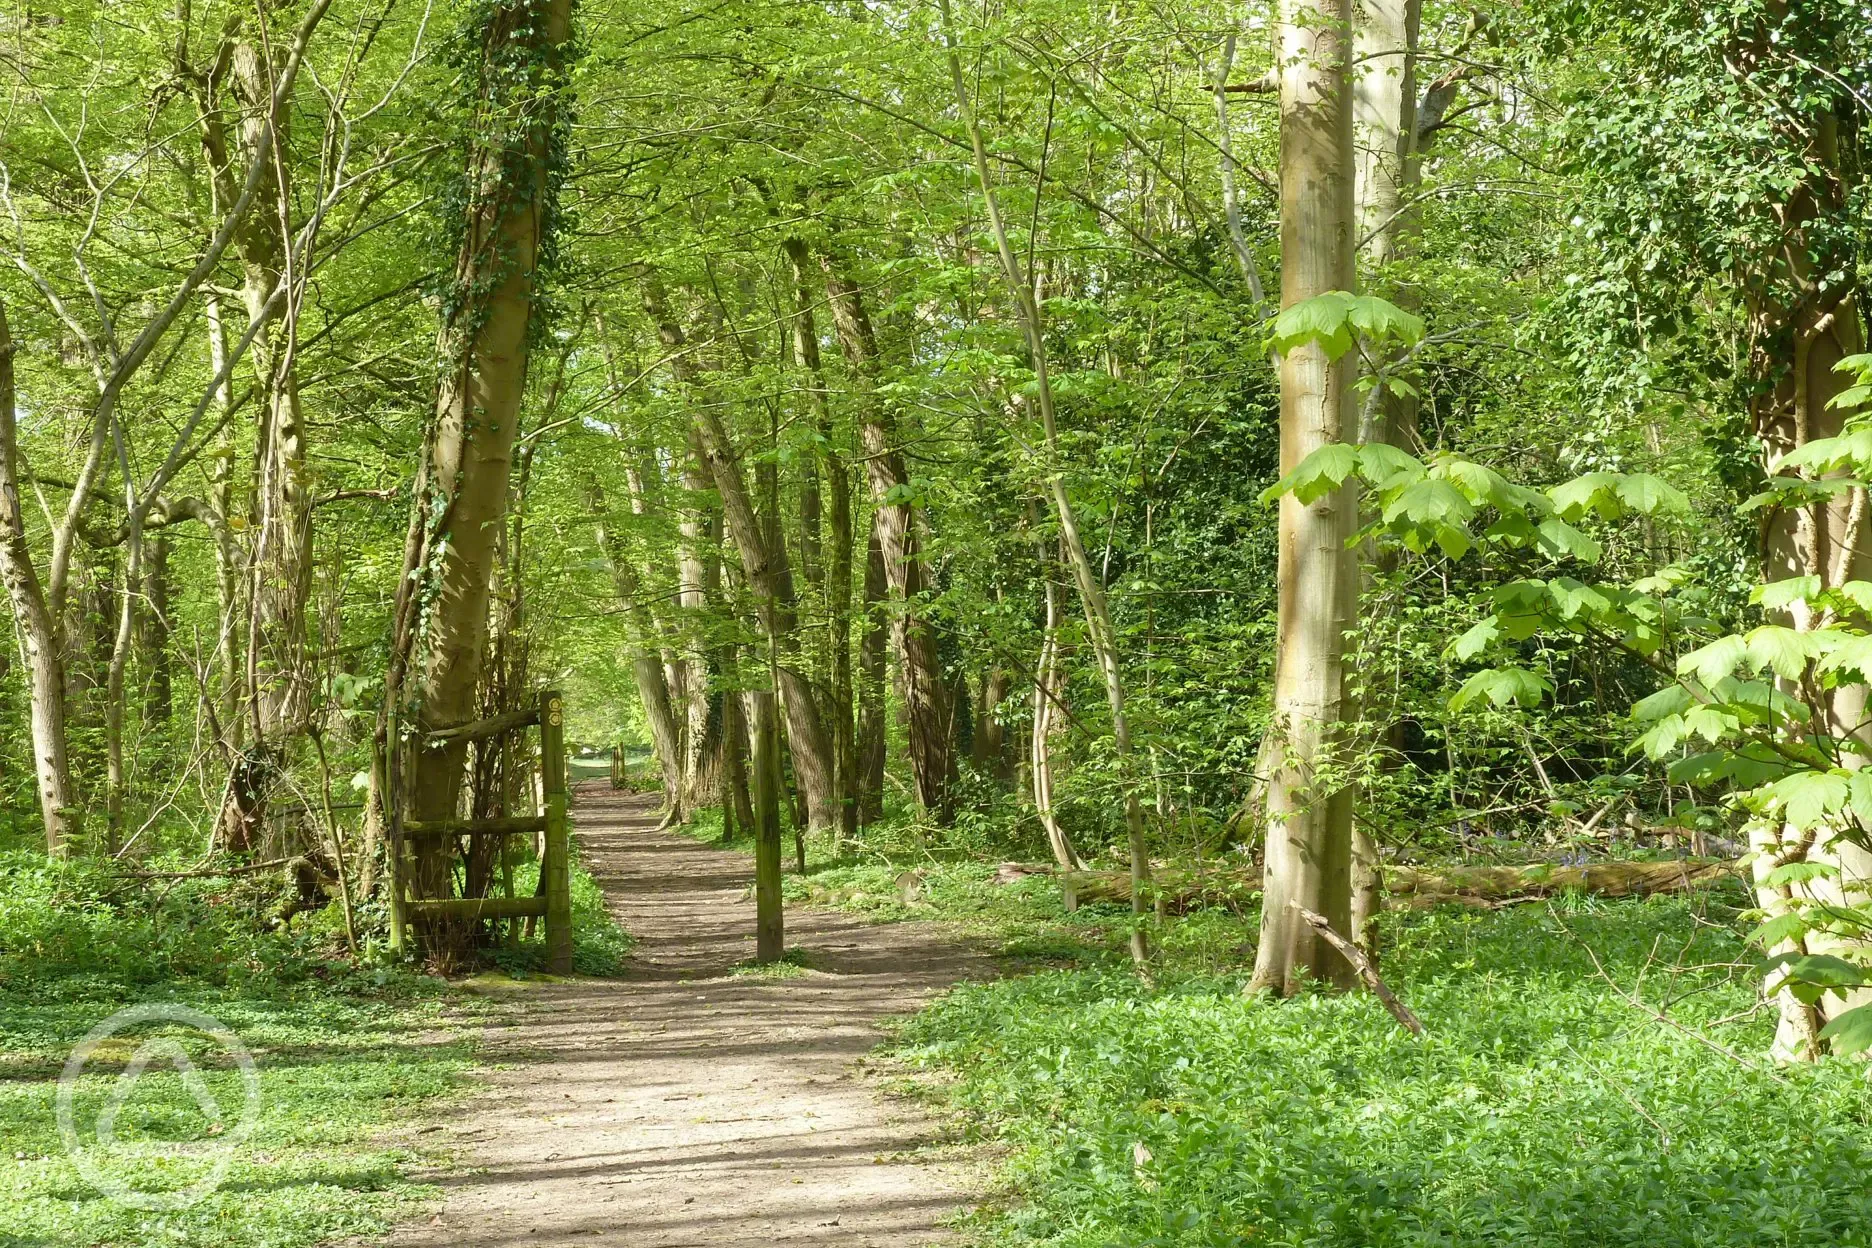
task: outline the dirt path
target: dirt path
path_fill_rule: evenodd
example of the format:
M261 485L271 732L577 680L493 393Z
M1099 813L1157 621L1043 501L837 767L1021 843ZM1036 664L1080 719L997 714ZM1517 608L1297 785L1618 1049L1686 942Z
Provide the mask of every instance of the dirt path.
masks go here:
M904 1155L930 1139L930 1127L904 1105L887 1103L852 1067L878 1041L877 1020L907 1010L960 979L987 973L987 962L924 924L869 925L835 913L789 912L788 946L806 949L818 970L776 982L728 975L754 952L748 859L654 829L654 800L616 796L604 784L580 786L574 812L579 841L612 909L639 941L626 979L555 984L516 992L516 1018L488 1035L489 1058L520 1063L490 1074L490 1087L444 1128L464 1149L460 1168L437 1179L447 1194L437 1222L400 1231L387 1242L402 1247L578 1244L651 1248L791 1244L912 1248L946 1239L938 1224L970 1202L958 1175Z

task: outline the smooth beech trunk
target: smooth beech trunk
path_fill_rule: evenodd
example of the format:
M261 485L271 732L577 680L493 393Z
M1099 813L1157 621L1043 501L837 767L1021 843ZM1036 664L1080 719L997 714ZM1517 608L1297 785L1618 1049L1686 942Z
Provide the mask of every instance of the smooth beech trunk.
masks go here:
M1364 281L1398 306L1413 310L1418 302L1413 284L1396 280L1392 268L1412 236L1420 159L1417 150L1417 62L1422 0L1362 0L1354 29L1353 125L1356 160L1354 217ZM1350 936L1372 956L1376 951L1375 918L1381 906L1382 868L1377 841L1356 822L1352 830ZM1383 442L1411 451L1417 441L1417 397L1377 383L1375 377L1360 404L1358 441ZM1379 361L1383 348L1368 343L1361 356L1367 369ZM1374 727L1375 732L1394 739L1395 724ZM1373 700L1368 697L1366 718L1370 720Z
M1300 914L1296 905L1322 915L1341 934L1350 929L1351 790L1337 770L1344 764L1345 632L1353 624L1359 575L1349 541L1358 526L1356 492L1349 484L1304 506L1289 493L1279 503L1278 616L1271 748L1262 751L1271 769L1267 792L1267 846L1261 937L1251 988L1290 994L1310 978L1350 985L1354 974L1344 959ZM1352 16L1350 0L1281 0L1275 47L1275 68L1279 78L1283 309L1331 291L1354 290L1353 153L1347 40ZM1354 355L1331 361L1320 344L1297 345L1280 359L1281 473L1288 472L1321 446L1355 437Z
M874 533L880 547L897 651L901 656L909 761L919 806L938 823L947 823L954 814L953 785L957 774L951 711L942 673L935 630L920 609L919 599L928 586L919 550L916 509L905 495L910 482L893 415L875 388L881 363L876 336L859 286L824 256L827 293L843 352L857 379L861 442L875 510Z
M14 357L16 346L9 330L4 302L0 302L0 572L13 607L28 670L31 730L35 777L48 854L62 855L80 828L67 754L67 684L60 630L50 609L27 543L19 490L20 462L18 453Z
M849 466L836 443L821 361L813 295L807 280L811 253L803 240L788 237L782 241L790 264L795 303L792 332L795 361L807 376L809 400L820 442L825 489L822 497L814 477L812 490L801 495L802 525L812 563L823 561L815 578L822 597L827 629L825 640L829 681L824 693L824 711L831 737L840 839L854 838L858 825L859 785L854 718L855 713L851 659L851 624L853 521ZM824 516L828 530L822 543L817 531L822 498L829 500Z
M884 560L875 517L867 541L861 617L864 622L858 649L857 710L857 764L858 820L861 827L875 823L882 817L888 729L885 694L889 641Z
M1771 472L1781 456L1811 441L1839 436L1846 417L1832 402L1851 380L1835 368L1842 359L1867 350L1857 291L1817 268L1810 250L1826 246L1811 236L1819 217L1841 220L1847 211L1830 113L1814 120L1815 177L1792 193L1787 215L1792 227L1779 273L1754 275L1745 285L1752 322L1751 370L1758 385L1752 414ZM1872 850L1850 840L1851 830L1821 827L1807 833L1757 820L1751 838L1758 903L1771 917L1816 906L1861 907L1872 905ZM1763 531L1763 561L1766 581L1813 575L1826 587L1872 578L1872 552L1868 551L1867 491L1862 487L1833 494L1831 502L1769 511ZM1838 764L1857 769L1872 760L1872 710L1864 684L1824 690L1783 682L1789 695L1814 705L1819 729L1849 742ZM1872 1001L1872 991L1824 995L1812 1006L1801 1003L1772 977L1768 986L1781 1015L1772 1051L1779 1061L1813 1060L1822 1054L1818 1032L1832 1017ZM1830 954L1861 962L1872 948L1863 936L1814 931L1769 953ZM1766 881L1775 868L1801 862L1825 864L1838 874L1777 885ZM1783 614L1787 624L1804 632L1828 621L1805 602L1796 602Z

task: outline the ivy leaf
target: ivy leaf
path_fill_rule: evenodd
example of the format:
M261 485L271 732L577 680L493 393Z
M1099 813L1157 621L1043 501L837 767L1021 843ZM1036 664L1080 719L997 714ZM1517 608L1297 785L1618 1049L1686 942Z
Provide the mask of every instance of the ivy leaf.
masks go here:
M1843 1056L1855 1055L1872 1048L1872 1005L1863 1005L1847 1011L1828 1022L1819 1033L1819 1038L1831 1042L1835 1052Z

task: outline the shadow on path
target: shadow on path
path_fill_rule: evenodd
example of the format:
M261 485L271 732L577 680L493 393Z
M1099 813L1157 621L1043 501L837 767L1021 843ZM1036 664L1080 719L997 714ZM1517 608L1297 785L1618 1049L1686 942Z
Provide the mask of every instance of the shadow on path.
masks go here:
M465 1106L444 1129L464 1153L460 1167L435 1178L447 1195L435 1222L404 1229L386 1242L399 1248L514 1245L609 1245L632 1248L792 1244L907 1248L946 1240L938 1224L970 1202L957 1174L902 1155L928 1141L931 1129L906 1105L886 1103L852 1068L878 1041L877 1020L912 1009L959 980L987 974L988 961L927 924L870 925L833 912L789 911L788 946L809 950L814 970L780 981L727 976L754 955L748 860L655 828L655 797L618 795L598 781L577 786L574 818L585 861L604 889L609 907L638 940L625 977L515 989L511 1018L485 1037L491 1063L509 1053L518 1064L489 1072L489 1090Z

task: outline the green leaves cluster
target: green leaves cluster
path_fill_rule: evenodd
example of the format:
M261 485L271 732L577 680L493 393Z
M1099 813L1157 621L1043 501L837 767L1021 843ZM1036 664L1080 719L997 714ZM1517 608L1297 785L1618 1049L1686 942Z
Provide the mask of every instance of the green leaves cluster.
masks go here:
M1872 973L1832 955L1806 955L1807 935L1872 933L1872 909L1856 902L1824 904L1797 886L1839 874L1829 862L1808 859L1809 848L1832 837L1865 845L1872 837L1872 771L1860 769L1852 726L1833 725L1817 708L1843 688L1872 684L1872 582L1855 580L1829 587L1815 574L1759 585L1751 603L1775 618L1744 631L1726 631L1698 613L1683 591L1695 581L1690 569L1672 564L1628 583L1589 579L1602 557L1602 544L1578 526L1610 525L1636 517L1662 524L1690 514L1685 494L1652 474L1595 471L1540 490L1511 482L1493 469L1447 452L1421 460L1388 446L1331 445L1308 457L1269 492L1309 503L1357 479L1365 486L1371 521L1361 536L1456 560L1479 550L1511 574L1487 592L1488 613L1450 643L1444 656L1457 662L1486 661L1448 700L1452 712L1484 704L1500 709L1535 707L1554 692L1553 682L1523 662L1524 644L1566 636L1643 660L1666 684L1631 706L1632 720L1643 727L1630 748L1668 766L1671 781L1717 792L1751 821L1800 839L1762 874L1761 884L1787 898L1754 938L1766 949L1790 943L1803 952L1778 972L1797 993L1814 994L1872 985ZM1783 461L1786 468L1833 472L1872 462L1872 430L1851 429L1840 437L1811 443ZM1841 1013L1826 1035L1843 1052L1872 1048L1872 1006Z

